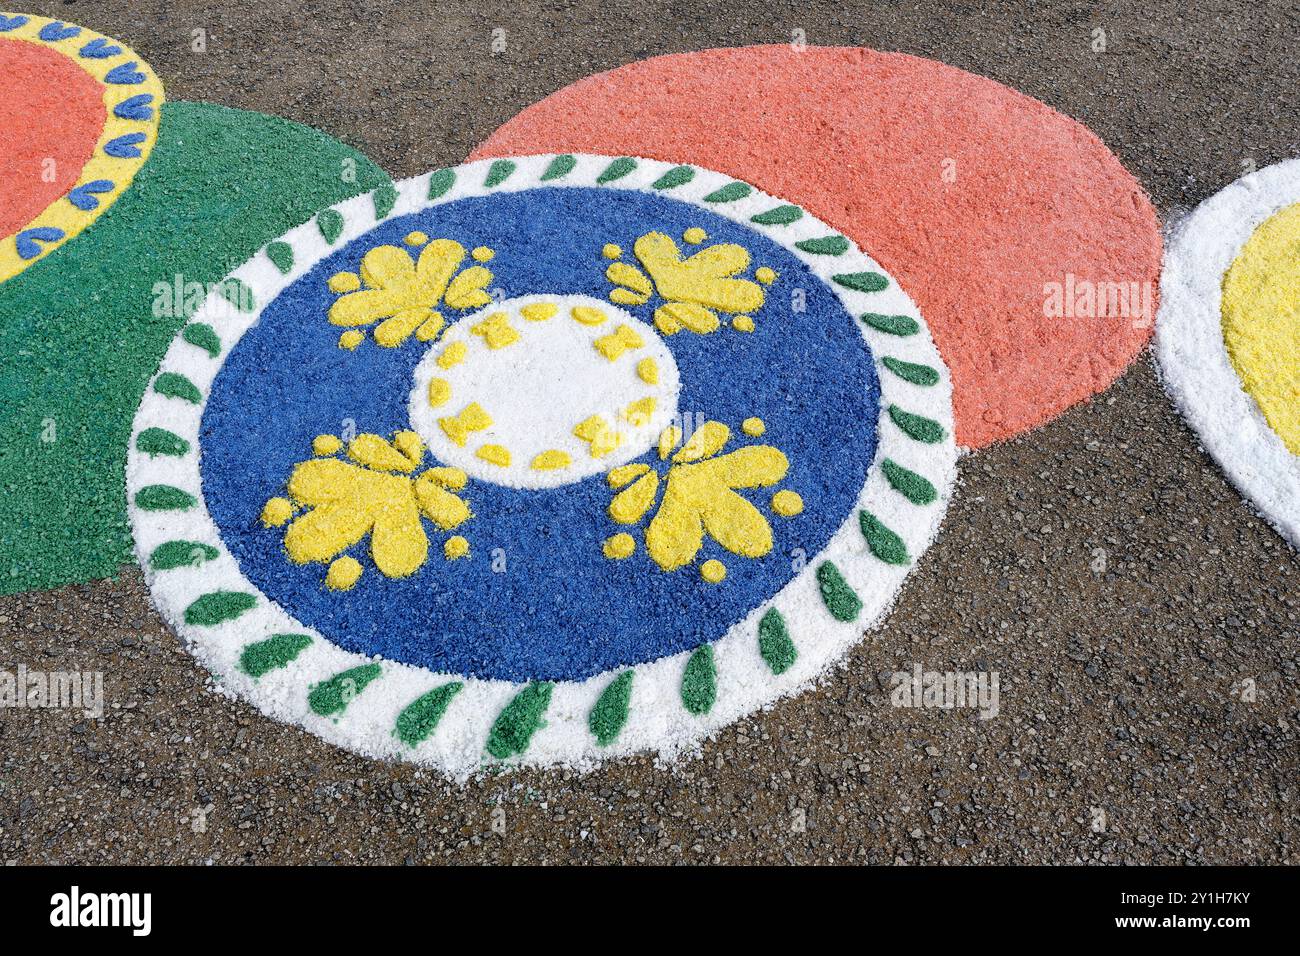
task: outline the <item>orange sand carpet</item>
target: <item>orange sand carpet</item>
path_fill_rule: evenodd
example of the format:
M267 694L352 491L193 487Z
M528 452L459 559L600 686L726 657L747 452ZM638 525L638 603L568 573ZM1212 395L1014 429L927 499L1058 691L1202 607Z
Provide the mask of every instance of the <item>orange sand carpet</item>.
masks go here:
M525 110L494 133L471 158L564 151L624 154L710 166L798 204L846 234L890 271L919 304L952 373L958 442L974 449L1034 427L1107 387L1140 351L1152 333L1162 246L1157 215L1137 181L1084 125L1001 84L924 58L862 49L773 45L655 57L576 82Z
M79 174L92 155L106 120L102 86L68 57L34 43L0 37L0 76L5 78L6 91L0 97L0 169L5 173L0 195L0 238L15 234L75 185Z

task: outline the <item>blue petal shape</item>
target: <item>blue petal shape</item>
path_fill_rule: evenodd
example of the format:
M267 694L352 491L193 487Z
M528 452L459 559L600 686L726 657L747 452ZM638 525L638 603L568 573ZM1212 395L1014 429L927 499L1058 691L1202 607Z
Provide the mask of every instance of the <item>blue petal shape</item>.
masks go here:
M92 194L110 191L114 186L113 180L99 179L79 185L68 193L67 198L75 207L84 211L88 211L98 207L100 201Z
M105 77L106 82L117 84L138 84L145 80L144 74L135 69L139 64L135 61L130 61L119 65L110 70Z
M81 28L77 26L70 26L60 22L56 21L48 24L39 31L39 38L47 42L55 42L76 36L81 33Z
M65 234L63 230L52 227L39 227L25 230L17 234L16 239L17 253L24 259L31 259L40 255L42 250L38 242L52 242L63 238Z
M23 15L6 16L0 13L0 32L9 32L19 27L28 22L29 18Z
M114 115L121 119L145 121L153 117L153 107L150 105L153 99L153 94L138 94L118 104L114 110Z
M105 38L101 37L93 40L83 46L79 52L82 57L99 59L114 56L122 52L122 47L114 45L110 45Z
M137 158L142 154L137 145L145 140L145 134L137 132L123 135L108 142L104 147L104 151L107 155L117 158Z

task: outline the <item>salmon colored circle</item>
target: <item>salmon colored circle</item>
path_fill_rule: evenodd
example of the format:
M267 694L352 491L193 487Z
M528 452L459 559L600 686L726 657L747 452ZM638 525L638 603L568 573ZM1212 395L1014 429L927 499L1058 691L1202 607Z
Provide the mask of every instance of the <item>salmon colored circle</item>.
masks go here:
M547 97L502 126L470 158L578 151L646 157L712 167L801 206L847 235L895 276L917 302L952 373L958 443L978 448L1035 427L1108 386L1140 351L1152 333L1161 257L1161 235L1156 214L1137 181L1089 129L1044 104L993 81L926 59L859 48L794 48L784 45L712 50L652 58L581 80Z
M106 120L102 85L61 52L32 43L0 37L0 75L6 78L7 91L0 98L0 170L5 170L0 196L0 238L14 235L76 184L78 176L93 154Z

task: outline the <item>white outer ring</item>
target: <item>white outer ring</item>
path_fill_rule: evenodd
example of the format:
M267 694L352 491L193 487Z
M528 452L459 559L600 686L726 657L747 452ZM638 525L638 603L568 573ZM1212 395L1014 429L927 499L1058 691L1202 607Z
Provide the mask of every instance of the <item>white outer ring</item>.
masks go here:
M893 336L856 322L874 355L881 388L877 453L858 502L822 551L779 591L712 643L717 675L717 700L708 714L693 717L681 704L680 687L689 651L635 666L629 717L616 742L600 748L586 725L590 710L619 668L582 681L556 681L545 721L516 763L590 768L605 758L651 749L667 759L691 749L737 719L811 685L886 615L906 575L936 534L955 481L958 452L954 443L950 378L917 307L893 278L882 292L861 293L832 283L832 274L886 270L852 245L841 255L814 255L794 248L794 242L837 233L807 213L791 225L758 226L748 219L782 202L756 189L743 199L713 205L702 197L736 180L698 167L690 183L660 192L649 185L675 165L638 158L634 171L608 184L595 183L614 157L577 155L577 166L560 181L538 182L553 155L516 158L517 168L504 183L488 189L483 183L493 159L455 167L455 185L434 202L427 199L430 173L394 184L399 196L384 220L471 196L537 187L633 189L687 202L768 236L804 262L840 298L852 317L867 312L910 315L921 324L917 335ZM308 707L308 687L371 659L344 651L270 601L243 575L203 504L198 457L200 422L211 384L236 341L256 322L262 307L322 259L376 226L372 194L363 194L331 207L343 216L344 229L332 245L325 242L314 219L280 237L294 249L294 266L283 276L262 251L232 273L255 293L255 310L238 314L214 289L191 320L211 324L222 341L222 352L216 358L176 336L156 373L175 372L189 377L205 398L198 406L146 390L135 418L126 469L128 507L138 561L159 611L227 690L279 720L294 723L335 744L372 756L415 761L461 780L495 762L484 751L491 725L523 684L434 673L420 667L384 661L382 676L357 695L338 719L320 717ZM416 698L448 680L465 681L434 733L413 750L391 734L398 714ZM288 665L254 680L237 668L244 646L283 631L311 634L313 642ZM206 628L185 624L184 611L195 599L216 589L258 593L258 605L232 621ZM758 652L757 621L773 605L782 612L799 655L790 669L775 677ZM831 559L864 604L855 621L839 622L824 607L814 570ZM888 565L870 554L858 525L860 508L868 509L905 541L912 564ZM210 543L220 555L198 566L154 572L147 563L155 546L178 538ZM889 485L879 466L885 456L931 480L940 498L930 505L916 506ZM158 483L172 485L193 494L201 504L185 512L148 512L134 505L140 487ZM135 437L150 426L164 427L191 442L192 453L182 458L145 456L136 449ZM947 435L932 445L908 437L886 413L891 403L941 423ZM940 382L928 387L909 383L882 367L885 355L927 365L939 372Z
M1300 160L1289 160L1244 176L1201 204L1177 229L1166 251L1156 332L1156 351L1166 388L1206 448L1232 482L1270 524L1295 547L1300 548L1300 458L1292 454L1266 420L1252 396L1247 393L1228 356L1222 333L1221 305L1222 283L1225 273L1260 224L1285 207L1300 202Z

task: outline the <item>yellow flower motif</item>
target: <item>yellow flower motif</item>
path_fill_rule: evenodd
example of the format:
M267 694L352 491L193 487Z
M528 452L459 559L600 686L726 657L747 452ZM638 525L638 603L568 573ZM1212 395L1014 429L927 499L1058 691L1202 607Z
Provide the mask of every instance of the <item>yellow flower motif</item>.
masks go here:
M659 447L660 458L673 462L664 480L662 503L644 532L648 555L665 571L673 571L693 561L703 545L706 533L730 552L752 559L769 554L773 545L772 529L763 514L736 490L769 486L783 479L788 469L788 458L776 447L752 444L726 454L719 454L730 438L730 429L720 422L707 421L679 449L680 429L668 428ZM636 463L611 470L607 479L612 488L622 488L608 506L612 520L625 525L637 524L656 504L661 481L659 474L645 464ZM725 577L725 567L722 575L708 574L705 579L718 583Z
M340 271L329 279L330 290L344 293L332 305L327 316L332 324L340 326L367 326L379 322L373 333L380 347L397 347L414 333L419 341L433 341L444 326L443 316L433 309L441 303L458 310L478 308L491 301L485 289L493 278L491 271L477 264L456 274L467 253L462 245L446 238L429 241L423 233L412 233L404 241L411 246L424 245L416 262L404 248L385 244L371 249L363 256L358 274ZM359 342L355 331L345 333L351 344L343 347L354 348Z
M369 534L371 559L382 574L391 578L408 577L421 567L428 557L429 543L421 517L430 519L440 530L449 531L472 517L467 503L453 492L465 488L467 478L462 470L436 466L413 476L424 458L425 446L415 432L399 431L389 441L375 434L360 434L345 447L348 461L323 455L295 466L288 481L289 509L285 510L285 499L275 498L268 502L262 518L268 524L283 524L295 512L306 509L289 523L284 540L285 549L294 563L332 562L326 584L335 589L351 588L359 575L353 558L337 558ZM337 452L342 446L317 439L318 451Z
M685 259L674 240L660 232L650 232L636 240L633 250L643 269L622 261L612 262L606 269L606 278L618 287L610 292L610 300L621 305L642 305L655 293L667 301L654 312L655 325L664 335L672 334L684 328L704 335L720 328L719 312L745 316L763 305L766 293L758 283L735 277L750 266L750 253L740 245L726 243L706 247ZM699 242L703 239L688 230L687 235ZM753 328L751 321L740 323L740 327Z

